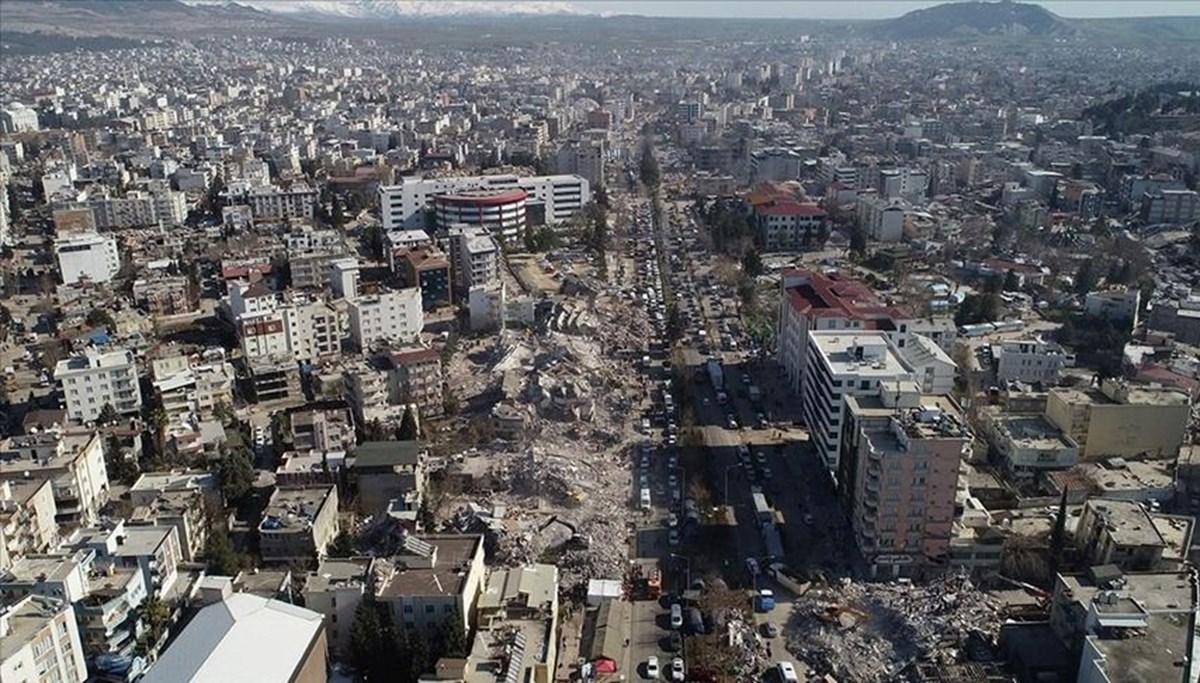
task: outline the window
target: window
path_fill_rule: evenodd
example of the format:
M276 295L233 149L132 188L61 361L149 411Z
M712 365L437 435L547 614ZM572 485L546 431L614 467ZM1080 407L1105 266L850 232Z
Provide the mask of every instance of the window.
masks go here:
M413 605L409 604L405 604L407 605L404 605L404 612L405 614L409 614L413 613L414 609L413 610Z
M431 604L425 606L425 613L428 614L433 614L435 610L435 606Z

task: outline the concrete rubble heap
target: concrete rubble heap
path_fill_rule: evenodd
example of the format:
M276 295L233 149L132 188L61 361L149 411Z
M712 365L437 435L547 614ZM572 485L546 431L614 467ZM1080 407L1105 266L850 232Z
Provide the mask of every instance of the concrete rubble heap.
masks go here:
M797 598L785 634L789 651L821 673L830 673L839 679L865 682L902 680L901 672L917 658L944 663L957 661L960 646L973 630L992 640L996 637L1001 621L999 604L978 589L964 575L948 575L924 585L865 583L855 583L845 578L839 585L815 587Z

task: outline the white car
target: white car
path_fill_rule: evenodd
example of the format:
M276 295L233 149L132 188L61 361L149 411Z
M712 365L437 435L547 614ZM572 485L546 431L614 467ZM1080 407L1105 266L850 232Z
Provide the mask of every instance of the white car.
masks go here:
M675 528L670 528L668 537L669 545L674 546L679 545L680 539L679 531Z
M647 658L645 669L647 679L657 679L660 674L659 662L657 656L652 655Z
M679 603L673 603L670 608L670 625L672 629L679 629L682 627L683 623L682 609Z
M685 680L685 672L683 659L679 657L674 657L671 663L671 680L681 682ZM793 676L793 681L797 680Z
M794 666L789 662L779 662L777 665L777 669L780 678L783 683L798 683L798 677Z

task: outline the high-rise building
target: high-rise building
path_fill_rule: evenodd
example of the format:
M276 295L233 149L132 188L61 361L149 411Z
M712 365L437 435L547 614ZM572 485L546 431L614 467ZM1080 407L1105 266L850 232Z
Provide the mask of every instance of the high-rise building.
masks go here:
M0 675L0 680L26 683L83 683L88 677L82 644L73 607L69 602L39 595L28 595L0 609Z
M948 396L922 395L918 392L895 392L887 388L875 395L847 396L838 480L839 496L849 515L856 543L871 568L872 577L885 578L914 574L946 563L953 526L960 463L968 458L972 438L961 410Z
M805 378L801 393L801 410L810 431L810 442L832 473L837 473L844 414L843 398L848 396L877 395L882 392L916 391L914 368L901 355L885 332L858 332L847 330L817 330L808 333Z
M378 341L409 343L415 342L424 325L424 318L420 288L413 287L357 298L349 304L350 333L353 341L361 350Z

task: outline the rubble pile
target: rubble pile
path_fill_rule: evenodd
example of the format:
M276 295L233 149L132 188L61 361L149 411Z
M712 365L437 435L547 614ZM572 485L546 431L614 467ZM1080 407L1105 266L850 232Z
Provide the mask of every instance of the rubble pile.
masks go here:
M990 639L995 637L1001 622L999 605L986 594L978 590L965 575L950 575L923 585L858 583L845 579L838 585L813 588L796 599L786 633L788 650L820 673L830 673L840 680L869 681L900 681L900 674L915 658L949 664L959 659L959 647L972 631L980 631Z

